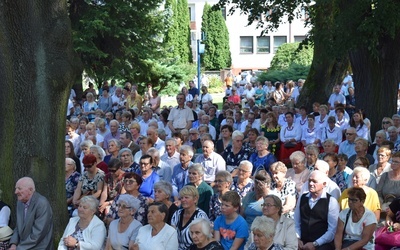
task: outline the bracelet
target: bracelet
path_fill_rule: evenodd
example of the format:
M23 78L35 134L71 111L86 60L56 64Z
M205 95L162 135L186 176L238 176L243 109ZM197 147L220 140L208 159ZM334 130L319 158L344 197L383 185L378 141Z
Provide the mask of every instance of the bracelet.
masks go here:
M78 239L77 242L74 247L76 248L74 249L77 249L79 244L79 243Z

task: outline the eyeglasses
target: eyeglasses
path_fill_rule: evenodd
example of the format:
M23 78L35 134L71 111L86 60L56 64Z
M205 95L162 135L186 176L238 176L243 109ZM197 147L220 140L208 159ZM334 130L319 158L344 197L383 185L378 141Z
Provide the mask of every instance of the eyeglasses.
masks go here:
M222 180L216 180L213 182L218 183L224 183L226 181Z
M146 166L150 164L151 163L140 162L139 164L142 166Z
M361 201L357 198L348 198L348 201L354 203L359 202L357 201Z
M94 165L84 165L84 168L90 168Z
M347 136L354 135L356 134L354 133L346 133L345 135Z
M117 207L120 209L129 209L132 208L123 204L117 204Z
M386 157L388 155L382 154L378 154L378 157Z
M264 207L269 207L267 208L271 207L276 206L275 204L266 203L262 203L261 206Z
M126 180L122 181L126 184L129 184L130 185L136 182L135 180L124 179Z
M390 124L390 121L383 121L382 124Z

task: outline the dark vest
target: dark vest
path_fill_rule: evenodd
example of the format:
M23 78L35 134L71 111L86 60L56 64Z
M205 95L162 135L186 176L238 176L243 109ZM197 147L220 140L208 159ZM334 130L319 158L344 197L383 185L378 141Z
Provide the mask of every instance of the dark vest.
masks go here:
M301 195L300 207L301 229L301 239L304 243L309 242L313 242L319 238L324 234L325 234L328 228L329 201L331 196L327 193L327 198L320 198L313 208L311 209L309 205L309 200L308 193Z
M7 206L8 208L8 205L2 201L0 201L0 211L3 207Z

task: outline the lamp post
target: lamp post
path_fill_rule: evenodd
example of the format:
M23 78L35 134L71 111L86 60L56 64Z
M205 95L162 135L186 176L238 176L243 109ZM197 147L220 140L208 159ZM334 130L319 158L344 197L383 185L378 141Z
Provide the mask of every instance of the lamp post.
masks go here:
M201 74L200 76L201 70L201 53L202 55L205 51L205 45L203 44L201 44L201 39L197 39L197 75L198 85L198 89L200 92L201 78ZM202 39L204 37L204 33L202 33Z

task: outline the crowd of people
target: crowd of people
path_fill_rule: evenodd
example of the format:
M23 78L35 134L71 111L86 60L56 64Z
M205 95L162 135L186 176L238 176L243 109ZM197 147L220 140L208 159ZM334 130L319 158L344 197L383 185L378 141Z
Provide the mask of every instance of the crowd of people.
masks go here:
M206 85L199 91L192 80L176 97L177 107L161 107L161 97L149 83L143 95L139 95L136 85L128 83L121 87L105 82L98 94L91 85L84 92L82 105L71 91L67 117L65 151L65 178L67 206L71 218L59 243L58 249L169 249L173 250L220 249L389 249L397 244L379 240L390 229L392 233L400 232L400 151L400 115L382 118L382 127L373 138L370 134L370 122L356 105L351 77L349 73L342 83L335 86L326 104L314 103L313 110L295 106L305 80L270 83L260 83L254 73L248 80L245 75L234 79L230 74L225 81L227 89L222 108L215 105ZM18 221L11 238L4 240L4 249L18 249L27 239L33 248L42 241L51 242L46 236L52 228L50 220L32 221L31 227L27 228L24 221L31 214L32 197L38 196L32 179L25 177L17 183L23 190L18 196ZM51 213L51 207L43 201L41 205L48 208L36 212ZM37 232L35 222L47 227L45 232ZM375 232L379 226L381 222L387 230L378 229L375 242Z

